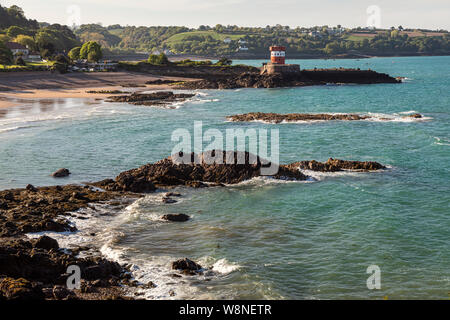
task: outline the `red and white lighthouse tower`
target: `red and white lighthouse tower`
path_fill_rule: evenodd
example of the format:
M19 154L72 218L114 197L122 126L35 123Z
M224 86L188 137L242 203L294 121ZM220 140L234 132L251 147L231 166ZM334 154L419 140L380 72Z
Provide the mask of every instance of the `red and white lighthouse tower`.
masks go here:
M272 64L277 64L284 65L285 63L285 55L286 47L284 46L271 46L270 48L271 56L271 60Z

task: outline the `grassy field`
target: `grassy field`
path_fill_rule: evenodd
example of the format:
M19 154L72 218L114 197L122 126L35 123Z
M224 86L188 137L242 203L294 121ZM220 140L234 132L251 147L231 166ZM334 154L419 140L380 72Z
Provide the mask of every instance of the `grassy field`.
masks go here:
M221 34L211 30L207 31L196 31L179 33L172 36L165 41L168 44L172 44L185 41L187 37L192 36L199 36L201 37L210 36L215 39L223 41L225 38L229 38L232 40L239 40L239 39L244 37L246 35L237 35Z
M40 69L52 66L55 63L51 62L26 62L26 66L16 65L6 65L0 64L0 72L3 71L27 71L40 70Z

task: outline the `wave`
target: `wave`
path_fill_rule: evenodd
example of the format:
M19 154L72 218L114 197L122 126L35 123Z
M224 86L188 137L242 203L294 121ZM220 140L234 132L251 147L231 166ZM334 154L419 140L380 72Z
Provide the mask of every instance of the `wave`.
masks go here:
M25 129L30 128L35 126L17 126L13 127L0 129L0 133L8 132L13 131L22 130L20 129Z
M437 137L433 137L435 140L433 144L438 145L450 146L450 139Z

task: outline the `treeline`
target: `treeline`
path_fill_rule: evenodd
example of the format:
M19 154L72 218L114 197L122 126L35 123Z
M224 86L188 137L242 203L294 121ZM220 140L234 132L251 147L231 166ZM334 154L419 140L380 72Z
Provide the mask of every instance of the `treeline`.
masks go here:
M74 33L67 26L58 24L44 24L40 25L36 20L28 20L25 16L22 9L16 6L5 8L0 6L0 41L4 44L7 42L17 42L29 48L29 50L39 52L42 57L49 59L54 58L59 54L66 54L71 48L81 45L80 41Z
M114 25L105 27L98 24L85 24L72 31L65 25L42 23L26 18L22 9L16 6L5 8L0 6L0 42L15 41L39 53L45 58L52 58L61 53L67 54L72 48L81 47L82 43L95 42L102 47L103 55L124 54L139 52L187 54L222 57L242 53L266 56L268 47L275 44L286 46L289 54L327 56L348 53L355 53L371 55L418 54L450 54L450 37L448 32L444 30L440 33L426 33L427 30L404 30L401 26L382 31L357 29L351 30L340 26L332 27L324 26L308 28L291 28L287 26L246 27L217 25L213 27L201 26L196 29L184 27L168 26L141 27ZM416 35L410 37L406 31L410 31Z
M169 50L173 53L221 56L227 56L243 51L239 48L246 47L245 53L254 54L266 54L269 46L276 44L287 46L289 54L326 55L335 55L354 51L361 54L380 55L408 53L441 54L450 54L450 35L445 31L437 36L419 36L411 37L406 33L396 29L388 30L381 32L368 31L367 34L374 36L356 38L352 37L353 31L344 29L339 26L334 28L322 27L292 29L286 26L280 26L257 28L218 25L214 27L201 26L197 29L191 29L184 27L124 27L117 25L106 27L91 24L82 26L74 32L83 41L97 41L112 52L130 51L141 52L151 52ZM171 36L186 33L175 38ZM229 38L227 42L223 40Z

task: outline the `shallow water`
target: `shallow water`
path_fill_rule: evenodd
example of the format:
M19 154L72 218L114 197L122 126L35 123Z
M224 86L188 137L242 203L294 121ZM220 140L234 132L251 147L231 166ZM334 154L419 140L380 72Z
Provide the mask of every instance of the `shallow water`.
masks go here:
M390 166L387 171L375 173L313 174L318 182L277 182L266 179L258 179L232 187L195 190L180 188L182 196L176 204L161 204L161 194L152 194L123 209L115 209L112 218L96 214L91 220L73 220L83 230L96 230L96 238L69 235L57 235L59 242L83 241L96 244L110 257L136 264L135 274L138 280L155 282L159 287L144 292L147 298L169 298L169 291L174 290L177 298L271 298L304 299L426 298L447 299L450 286L450 198L449 194L450 118L450 57L413 57L409 58L377 58L365 60L298 60L302 68L325 67L358 67L408 77L403 84L357 85L270 89L202 90L195 98L172 109L146 107L81 99L46 100L30 103L19 101L20 107L0 110L0 189L23 187L28 183L43 185L92 181L113 177L122 171L167 157L176 143L170 140L173 129L185 128L193 132L193 121L203 121L204 130L216 128L224 132L225 128L278 128L280 133L280 162L285 163L307 159L325 160L329 157L356 160L374 160ZM257 111L270 112L359 113L393 117L399 121L343 121L283 124L245 123L226 123L226 115ZM180 279L171 277L170 262L179 257L190 257L213 270L198 278L187 277ZM374 264L381 268L381 290L368 290L366 268ZM166 223L159 220L158 216L168 212L183 212L194 217L188 223ZM68 178L55 180L48 174L61 167L68 167L74 173ZM402 116L413 112L424 114L428 120L422 121L403 120ZM259 66L261 61L244 61Z

